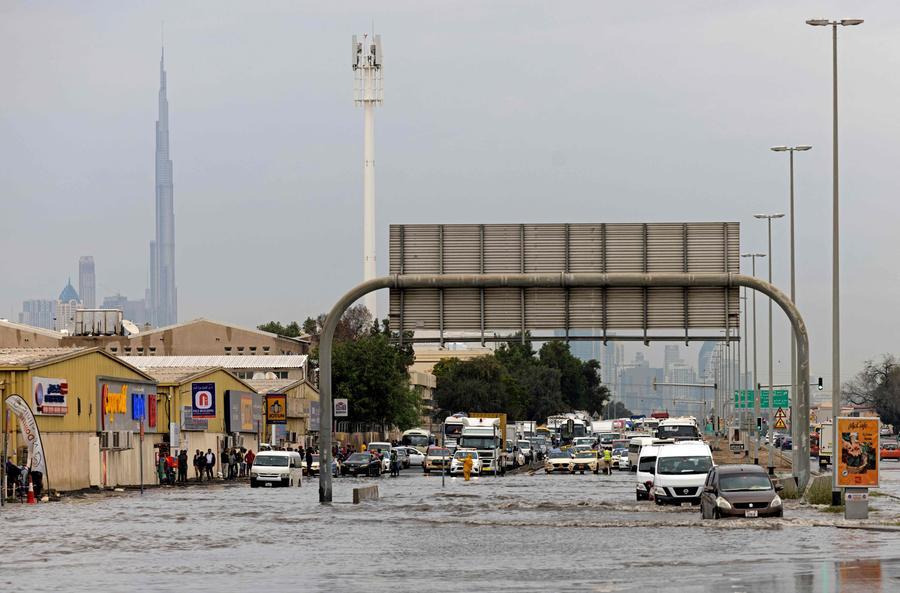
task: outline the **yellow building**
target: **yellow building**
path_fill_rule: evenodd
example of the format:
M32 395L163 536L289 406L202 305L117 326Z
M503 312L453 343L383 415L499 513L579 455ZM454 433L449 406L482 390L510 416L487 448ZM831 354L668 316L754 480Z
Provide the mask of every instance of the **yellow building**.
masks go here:
M286 398L286 423L281 425L267 425L264 440L272 443L272 426L276 427L274 444L295 447L301 445L305 447L316 444L318 440L320 411L319 409L320 395L315 386L305 379L293 381L276 379L252 379L246 381L264 397L270 394L284 394Z
M147 368L142 370L158 382L157 393L159 412L158 417L163 420L163 426L170 426L169 442L172 449L186 449L191 460L196 449L202 451L212 450L216 455L217 471L221 471L221 452L224 448L241 447L257 452L259 448L259 436L265 428L261 396L248 384L220 367L207 368ZM208 390L212 396L212 418L194 418L193 409L194 394L201 390ZM177 427L173 432L169 423L174 423Z
M0 348L0 395L3 417L8 408L4 400L15 393L26 401L34 414L41 434L47 465L44 487L59 490L72 490L104 485L131 485L140 483L140 422L133 419L136 401L152 403L156 392L156 381L140 370L97 348ZM154 483L153 459L154 445L164 440L161 428L155 421L153 427L145 422L144 455L144 482ZM11 412L12 422L4 436L10 455L16 455L26 445ZM113 401L115 406L104 406Z

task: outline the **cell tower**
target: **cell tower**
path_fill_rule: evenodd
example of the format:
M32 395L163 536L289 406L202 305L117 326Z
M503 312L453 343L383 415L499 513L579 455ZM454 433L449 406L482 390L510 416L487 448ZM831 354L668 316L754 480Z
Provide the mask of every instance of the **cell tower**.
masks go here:
M363 34L361 43L355 34L352 39L352 65L355 77L354 90L354 104L363 106L364 112L364 188L363 192L364 204L364 280L376 278L375 217L375 185L374 116L374 106L383 102L383 85L381 36L372 34L372 41L367 34ZM374 292L364 296L364 303L374 318L378 318L376 308L376 297Z

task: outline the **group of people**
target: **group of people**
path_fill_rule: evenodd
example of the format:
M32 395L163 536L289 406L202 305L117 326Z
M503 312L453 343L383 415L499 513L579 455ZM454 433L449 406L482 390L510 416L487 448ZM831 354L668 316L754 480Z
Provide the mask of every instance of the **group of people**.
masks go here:
M248 450L242 447L236 448L223 449L222 453L223 475L224 479L232 480L237 478L249 476L255 456L252 450Z
M185 484L188 480L188 451L183 449L175 457L167 450L160 451L157 469L160 484ZM223 449L221 456L221 460L223 464L223 478L230 479L247 476L255 458L253 451L242 448ZM205 453L198 449L195 452L192 462L194 468L196 481L201 482L205 476L207 480L211 480L218 474L215 470L217 459L216 455L210 447Z

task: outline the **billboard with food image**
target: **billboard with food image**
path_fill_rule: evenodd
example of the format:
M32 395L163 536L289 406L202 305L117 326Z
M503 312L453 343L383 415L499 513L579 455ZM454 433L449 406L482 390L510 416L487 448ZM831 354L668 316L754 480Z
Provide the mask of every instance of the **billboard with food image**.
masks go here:
M879 441L880 419L868 417L842 417L837 419L838 423L838 453L836 457L836 474L837 486L852 488L873 488L879 486Z

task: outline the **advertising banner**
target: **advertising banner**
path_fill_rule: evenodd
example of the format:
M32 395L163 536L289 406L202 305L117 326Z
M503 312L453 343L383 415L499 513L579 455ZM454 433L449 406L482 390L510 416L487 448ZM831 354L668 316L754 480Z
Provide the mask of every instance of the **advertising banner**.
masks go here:
M286 424L287 418L287 398L285 394L266 394L266 419L268 424Z
M32 471L40 471L44 477L44 484L49 484L45 457L38 427L34 416L29 406L19 395L13 394L6 398L6 404L16 415L20 424L23 438L27 442L28 458L28 465Z
M839 453L836 457L836 478L838 487L875 488L879 486L879 442L880 418L838 417L838 423Z
M215 393L216 385L212 382L203 382L201 383L191 383L192 399L192 417L196 419L203 418L216 418L216 402Z
M67 412L67 405L68 385L66 379L33 377L32 386L33 397L34 407L33 405L34 414L41 415L64 416Z
M97 387L99 398L98 404L101 411L98 417L98 430L113 431L119 430L136 432L140 430L141 418L144 418L143 426L155 433L167 427L158 427L156 421L156 405L151 403L150 395L155 394L156 388L154 384L134 381L118 380L111 378L98 377ZM152 425L147 422L151 417L152 413Z
M239 432L256 433L258 424L262 422L262 398L261 394L232 390L225 390L225 411L226 432L231 433Z

